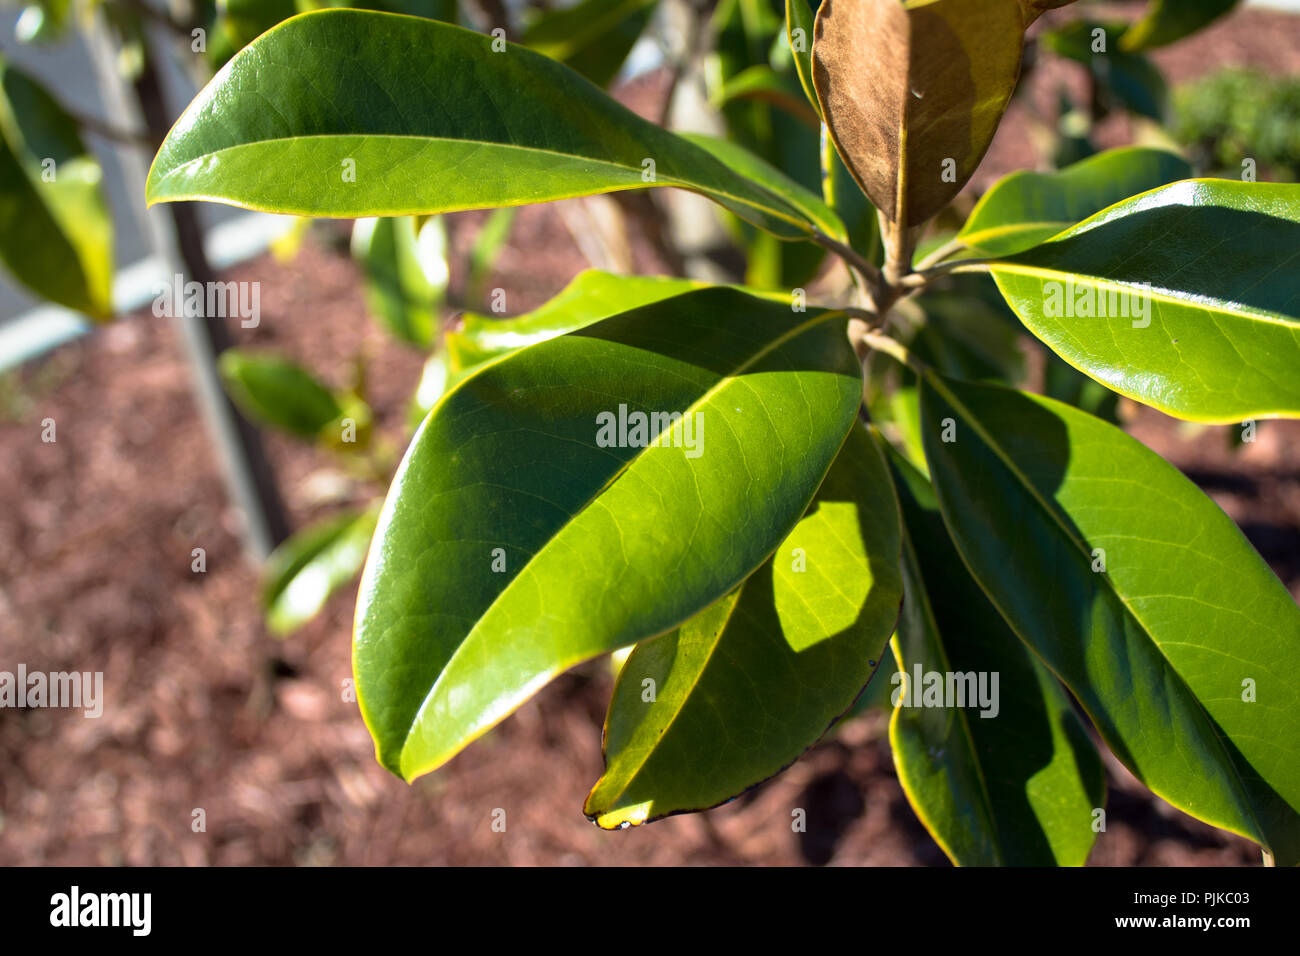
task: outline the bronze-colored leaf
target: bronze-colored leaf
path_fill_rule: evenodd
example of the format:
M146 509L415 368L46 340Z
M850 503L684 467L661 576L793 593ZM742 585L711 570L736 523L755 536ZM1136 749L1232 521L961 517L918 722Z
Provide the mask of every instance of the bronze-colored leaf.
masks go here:
M910 226L925 222L943 208L971 177L986 151L1018 79L1023 41L1023 0L845 0L824 0L816 17L813 53L814 81L832 138L846 165L875 204L890 220Z

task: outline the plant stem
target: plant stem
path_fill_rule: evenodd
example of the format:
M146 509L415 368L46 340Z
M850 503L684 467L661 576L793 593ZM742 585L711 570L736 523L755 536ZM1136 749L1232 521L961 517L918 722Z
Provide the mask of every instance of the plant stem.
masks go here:
M886 353L901 363L918 372L922 371L925 366L903 345L892 337L875 331L867 330L860 335L860 341L869 348Z
M935 279L960 270L981 267L996 260L988 258L969 258L946 261L921 271L914 272L902 278L901 284L904 289L918 289L928 284Z
M869 297L873 305L878 304L883 284L883 278L880 271L870 261L849 246L834 239L818 230L813 229L813 238L815 242L837 255L866 282Z

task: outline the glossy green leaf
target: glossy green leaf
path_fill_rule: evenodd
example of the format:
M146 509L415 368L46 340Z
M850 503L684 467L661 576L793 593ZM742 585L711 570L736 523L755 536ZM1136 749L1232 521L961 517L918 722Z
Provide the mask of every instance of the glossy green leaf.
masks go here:
M219 369L228 393L245 414L256 421L286 430L302 438L313 439L344 412L334 394L307 371L295 363L278 356L228 349L220 355Z
M39 296L105 321L112 316L112 223L101 186L101 166L83 144L76 123L41 86L0 58L0 260L19 282Z
M949 857L958 865L1083 866L1095 839L1093 810L1105 806L1104 774L1099 756L1060 683L1020 642L965 569L945 529L931 484L916 468L891 451L891 463L904 517L903 570L906 598L893 648L899 665L890 736L898 777L916 814Z
M787 36L799 81L807 99L820 119L821 109L813 79L812 54L815 23L815 11L809 4L808 0L786 0Z
M703 283L693 280L654 276L628 276L596 270L587 270L580 273L556 296L535 310L510 318L501 318L487 314L468 312L461 316L459 326L446 335L447 349L452 358L452 368L459 370L517 349L535 344L617 314L705 287Z
M1176 154L1163 150L1141 147L1125 147L1100 153L1057 172L1045 173L1018 171L999 180L982 197L958 235L959 240L984 255L1003 256L1027 250L1112 205L1130 197L1193 175L1190 164Z
M860 368L847 339L846 316L817 310L794 314L789 306L715 287L691 292L618 315L497 359L444 395L414 438L389 492L360 589L354 645L358 698L382 765L409 780L436 768L498 722L558 673L584 660L671 631L733 589L768 557L801 518L854 422L861 394ZM643 414L668 427L653 444Z
M705 287L704 283L692 280L650 276L628 276L588 269L579 274L555 297L536 309L512 318L497 318L490 315L470 312L461 314L458 327L444 334L444 347L427 359L411 409L411 416L417 424L447 391L459 382L480 370L491 360L512 351L547 340L625 311Z
M433 248L420 249L413 217L381 217L356 220L352 234L352 254L362 268L366 282L367 306L389 333L399 340L418 347L427 347L432 341L436 318L436 308L445 291L448 274L445 246L445 233L440 219L431 218L422 229L430 230L424 244Z
M855 426L804 517L770 558L737 589L666 636L638 644L619 672L603 733L606 770L587 798L585 813L601 827L612 829L648 822L673 813L705 809L726 801L789 766L851 707L874 672L898 617L903 588L898 566L900 532L897 505L881 451L863 427Z
M378 516L378 505L362 511L351 511L311 526L295 534L277 548L267 560L263 601L268 625L274 633L286 634L301 626L317 614L331 595L354 578L362 568Z
M531 203L650 186L677 186L702 193L750 221L790 239L807 235L814 226L794 207L680 138L638 117L571 70L526 48L505 44L503 52L493 52L493 38L437 21L350 10L325 10L288 19L245 48L201 91L172 129L154 161L147 184L149 202L202 199L273 212L330 217L420 214Z
M1230 11L1240 0L1151 0L1143 17L1131 25L1122 36L1120 42L1124 49L1137 51L1149 49L1170 44L1197 31Z
M912 226L927 222L957 194L973 174L987 150L1018 80L1023 44L1023 13L1017 0L931 0L903 4L895 0L831 0L818 9L813 54L814 81L828 129L842 158L873 203L890 220Z
M1027 327L1067 362L1115 391L1178 417L1207 422L1236 423L1247 418L1300 416L1300 274L1294 263L1300 243L1300 185L1190 179L1124 200L1036 248L990 265L1002 293Z
M1074 693L1115 755L1155 793L1192 816L1270 847L1279 865L1300 862L1300 762L1295 759L1300 733L1300 609L1230 519L1182 474L1121 430L1058 402L993 386L960 383L927 373L922 382L922 413L925 447L946 524L967 567L1017 634Z
M648 22L655 6L654 0L582 0L572 6L542 12L526 29L521 39L523 45L567 65L597 85L605 88L614 79Z

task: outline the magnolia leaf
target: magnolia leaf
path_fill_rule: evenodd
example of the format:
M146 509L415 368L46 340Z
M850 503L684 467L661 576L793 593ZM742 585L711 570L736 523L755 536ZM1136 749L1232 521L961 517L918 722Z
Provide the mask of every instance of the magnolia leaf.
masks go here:
M1018 0L941 0L903 5L896 0L825 0L818 11L813 56L814 82L832 138L844 161L873 203L889 220L911 226L926 222L948 204L970 178L986 152L1018 79L1023 41L1023 16Z

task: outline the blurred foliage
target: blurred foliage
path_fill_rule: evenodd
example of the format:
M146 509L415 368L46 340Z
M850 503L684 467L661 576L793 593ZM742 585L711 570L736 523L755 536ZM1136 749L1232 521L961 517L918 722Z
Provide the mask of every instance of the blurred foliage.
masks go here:
M1274 77L1253 69L1233 68L1219 70L1175 90L1171 130L1176 139L1189 148L1196 166L1226 173L1235 178L1241 174L1243 160L1252 159L1276 178L1294 180L1300 170L1300 77Z

